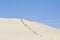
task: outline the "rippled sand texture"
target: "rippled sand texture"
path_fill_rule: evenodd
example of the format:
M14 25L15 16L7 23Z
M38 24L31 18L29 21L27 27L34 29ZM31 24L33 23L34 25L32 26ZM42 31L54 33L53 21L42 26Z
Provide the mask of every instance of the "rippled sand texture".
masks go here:
M60 30L58 30L49 26L39 23L32 21L21 19L12 19L4 18L0 18L0 40L60 40Z

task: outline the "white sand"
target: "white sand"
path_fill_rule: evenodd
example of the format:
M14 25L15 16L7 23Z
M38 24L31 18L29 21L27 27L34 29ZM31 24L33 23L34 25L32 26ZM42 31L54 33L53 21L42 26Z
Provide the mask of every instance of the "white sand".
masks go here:
M10 19L4 18L0 18L0 40L60 40L60 30L58 30L49 26L39 23L35 22L22 19L23 20L19 19Z

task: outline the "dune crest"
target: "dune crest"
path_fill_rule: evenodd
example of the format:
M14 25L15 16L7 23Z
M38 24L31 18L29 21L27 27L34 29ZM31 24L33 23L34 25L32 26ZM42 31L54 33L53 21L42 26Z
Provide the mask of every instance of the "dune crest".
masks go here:
M32 21L21 19L17 19L11 18L13 19L5 18L0 18L0 40L60 40L60 30L58 30L49 26L39 23Z

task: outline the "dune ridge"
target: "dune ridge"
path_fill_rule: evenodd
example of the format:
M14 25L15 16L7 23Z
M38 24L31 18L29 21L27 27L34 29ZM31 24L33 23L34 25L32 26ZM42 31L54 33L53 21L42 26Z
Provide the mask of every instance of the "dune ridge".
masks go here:
M0 18L0 33L1 37L0 35L0 40L60 40L60 30L50 27L51 26L46 25L33 21L23 19L9 18Z

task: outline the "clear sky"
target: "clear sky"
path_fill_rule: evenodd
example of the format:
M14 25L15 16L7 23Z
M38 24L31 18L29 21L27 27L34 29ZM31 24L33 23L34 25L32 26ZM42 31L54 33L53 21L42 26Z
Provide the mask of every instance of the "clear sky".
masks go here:
M0 0L0 18L17 18L30 19L41 23L46 24L50 26L54 27L58 29L60 29L60 0Z

